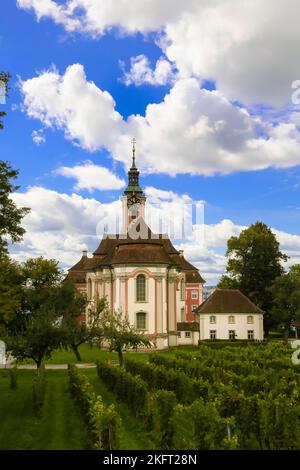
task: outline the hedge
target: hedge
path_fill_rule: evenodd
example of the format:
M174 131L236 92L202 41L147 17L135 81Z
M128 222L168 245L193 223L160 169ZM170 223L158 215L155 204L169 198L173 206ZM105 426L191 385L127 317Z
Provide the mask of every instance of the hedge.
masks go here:
M69 365L70 390L80 409L84 419L87 425L90 444L96 449L107 450L119 449L119 433L121 420L113 405L106 407L103 403L101 397L96 395L93 388L88 379L85 375L81 374L75 366Z
M139 377L135 377L129 373L124 369L120 367L113 367L104 362L97 362L97 370L99 376L111 391L112 391L116 394L118 398L127 403L130 408L134 411L135 415L145 417L148 413L149 397L147 384Z

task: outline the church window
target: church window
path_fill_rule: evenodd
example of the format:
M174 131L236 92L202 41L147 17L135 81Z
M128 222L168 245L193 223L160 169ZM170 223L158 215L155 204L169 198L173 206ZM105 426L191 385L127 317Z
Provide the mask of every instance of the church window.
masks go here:
M88 299L91 300L92 298L92 283L91 279L88 279Z
M235 322L235 316L231 315L228 317L228 323L230 324L234 324Z
M136 328L139 330L146 330L146 313L144 312L137 312L136 317Z
M184 301L185 299L185 291L184 286L185 288L184 284L184 280L182 278L180 285L180 293L181 301Z
M210 323L211 323L215 324L216 322L216 316L215 315L211 315L210 318Z
M198 291L196 290L192 290L192 299L198 299Z
M145 275L141 274L137 276L136 281L136 301L141 302L145 302L146 300L146 279Z
M247 323L249 324L253 324L254 323L254 319L252 315L248 315L250 316L247 316Z

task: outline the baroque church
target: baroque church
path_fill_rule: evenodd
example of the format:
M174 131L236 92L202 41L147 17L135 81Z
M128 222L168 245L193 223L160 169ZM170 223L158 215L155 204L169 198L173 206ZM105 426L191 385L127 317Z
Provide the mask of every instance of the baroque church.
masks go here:
M139 172L135 162L135 145L133 144L132 165L128 173L128 185L122 197L122 216L123 228L120 234L105 234L91 257L84 251L79 262L69 269L68 277L74 281L80 291L86 292L90 302L106 297L111 312L120 311L137 329L146 333L155 348L161 349L180 344L197 344L199 339L199 323L195 321L195 311L203 301L203 289L204 281L197 268L185 259L183 251L175 249L167 234L154 234L144 221L146 198L139 182ZM88 321L87 315L82 315L81 321Z
M263 340L263 311L238 290L216 289L204 302L203 293L204 280L196 267L187 261L182 250L176 250L167 234L153 233L145 221L145 210L146 198L139 182L139 172L135 162L135 145L133 144L132 165L128 173L128 185L122 197L122 233L105 234L91 257L84 251L79 262L69 269L68 277L74 281L80 291L86 293L90 303L106 297L111 314L119 310L133 326L147 335L156 349L161 349L183 344L196 344L202 340ZM82 315L80 321L88 323L88 313Z

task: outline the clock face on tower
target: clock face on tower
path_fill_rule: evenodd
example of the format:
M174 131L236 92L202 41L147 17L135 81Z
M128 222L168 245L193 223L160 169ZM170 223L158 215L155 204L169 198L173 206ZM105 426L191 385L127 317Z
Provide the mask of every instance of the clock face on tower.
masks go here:
M135 195L133 195L129 197L127 201L127 205L128 207L132 207L134 205L140 205L141 201L139 197Z

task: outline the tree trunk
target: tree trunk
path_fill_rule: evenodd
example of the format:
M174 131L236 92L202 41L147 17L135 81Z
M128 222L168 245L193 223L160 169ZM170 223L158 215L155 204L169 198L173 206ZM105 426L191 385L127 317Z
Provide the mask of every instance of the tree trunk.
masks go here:
M78 362L82 362L82 360L81 356L79 352L78 345L72 344L71 346L72 350L74 353Z
M37 371L39 371L42 361L42 358L39 358L35 360L37 368Z
M123 355L122 348L119 348L118 351L118 355L119 365L122 366L123 366L124 361L123 360Z
M285 327L284 334L284 339L287 344L288 342L290 328L290 325L286 325Z

